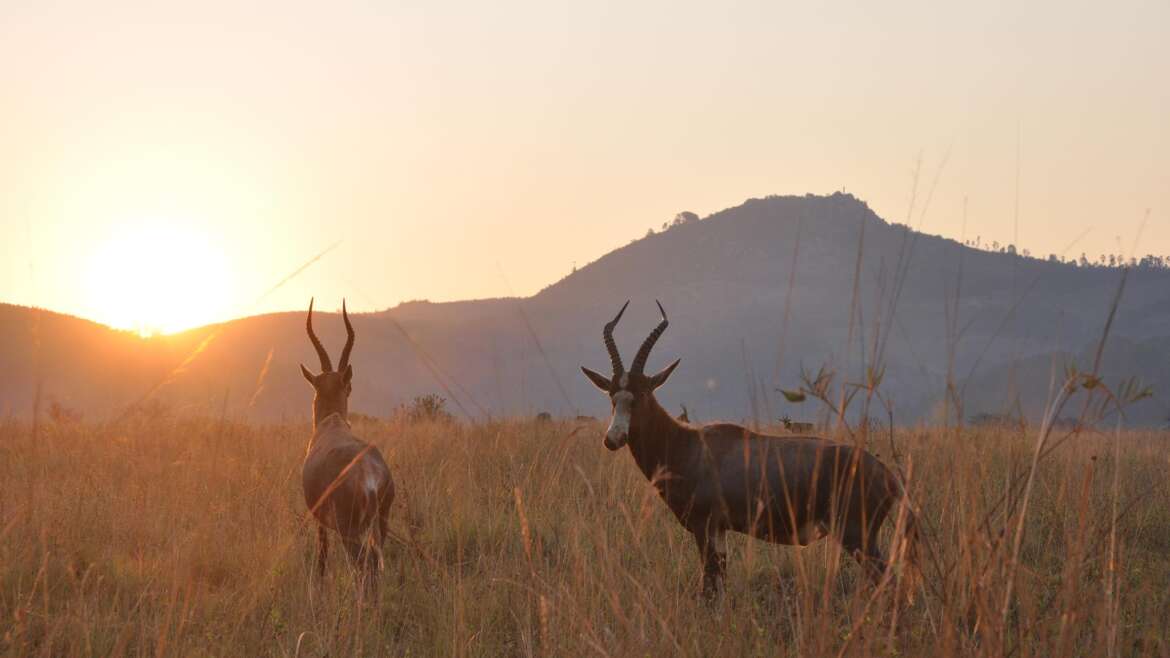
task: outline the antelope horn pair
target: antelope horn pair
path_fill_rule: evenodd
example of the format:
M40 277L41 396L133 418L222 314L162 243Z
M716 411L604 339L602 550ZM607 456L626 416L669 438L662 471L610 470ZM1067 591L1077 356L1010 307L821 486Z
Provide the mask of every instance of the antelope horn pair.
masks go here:
M312 317L314 300L311 298L306 324L307 333L319 357L321 366L323 372L333 372L332 362L325 348L314 332L312 324ZM345 300L343 299L342 314L347 333L347 340L342 352L338 370L343 372L348 365L349 358L355 339L355 333L347 315Z
M646 362L651 351L657 341L669 324L667 317L661 303L656 300L662 319L641 345L631 366L630 374L642 375ZM611 359L613 375L616 379L626 372L612 334L614 329L620 320L629 304L628 300L613 320L605 325L603 331L603 339Z

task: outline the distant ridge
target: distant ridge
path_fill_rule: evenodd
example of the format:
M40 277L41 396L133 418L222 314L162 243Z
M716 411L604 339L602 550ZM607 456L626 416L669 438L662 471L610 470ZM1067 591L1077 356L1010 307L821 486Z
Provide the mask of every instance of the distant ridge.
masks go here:
M793 407L773 390L797 384L800 367L835 366L850 380L860 377L862 349L871 360L875 317L888 317L899 258L906 266L893 324L884 320L886 375L883 390L895 403L897 419L904 423L931 417L944 390L947 368L946 304L955 289L958 261L964 264L957 311L962 332L954 369L967 382L969 414L1002 412L1020 398L1025 413L1037 415L1037 381L1046 382L1052 355L1079 355L1097 340L1120 274L1118 269L1087 267L977 249L885 221L852 195L838 193L825 196L773 196L757 199L649 235L606 254L530 297L439 303L407 302L387 311L353 316L357 334L353 410L381 416L417 394L450 391L471 414L608 413L608 405L580 375L577 366L605 367L607 360L599 338L602 325L625 299L634 300L615 335L623 349L630 352L657 320L654 299L661 299L672 321L651 359L650 368L681 356L682 364L660 397L670 407L684 402L698 420L816 416L816 406ZM22 417L30 413L39 380L42 397L93 416L107 416L125 407L163 379L214 330L217 336L184 372L156 394L169 407L259 418L307 418L309 394L296 365L313 362L300 311L251 317L162 338L145 339L68 316L0 304L0 411ZM1170 341L1170 272L1159 267L1134 268L1113 332L1118 375L1136 375L1155 385L1156 397L1131 411L1131 422L1157 425L1170 413L1164 388L1170 367L1152 356ZM860 288L851 346L847 346L858 248L862 247ZM341 324L321 316L321 339L340 344ZM519 312L522 307L544 351L538 349ZM790 317L782 351L780 344L786 302Z

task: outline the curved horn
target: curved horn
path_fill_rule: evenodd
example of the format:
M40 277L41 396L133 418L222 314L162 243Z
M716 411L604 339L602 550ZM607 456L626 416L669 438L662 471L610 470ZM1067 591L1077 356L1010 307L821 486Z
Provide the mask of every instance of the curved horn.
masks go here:
M341 355L339 365L339 371L344 372L348 364L350 355L355 339L355 333L348 317L344 297L343 302L342 314L347 333L347 340Z
M668 321L664 310L661 304L656 300L659 309L662 316L662 320L655 328L645 340L639 349L631 366L631 373L636 374L643 374L643 370L651 350L656 342L668 326Z
M306 324L307 333L312 343L318 354L323 372L328 372L332 371L332 364L329 356L323 345L315 334L312 325L312 316L314 299L311 298Z
M614 329L624 313L624 312L630 301L628 299L615 318L604 326L603 333L603 339L606 347L611 359L611 364L614 377L619 377L624 371L624 367L618 350L612 334Z

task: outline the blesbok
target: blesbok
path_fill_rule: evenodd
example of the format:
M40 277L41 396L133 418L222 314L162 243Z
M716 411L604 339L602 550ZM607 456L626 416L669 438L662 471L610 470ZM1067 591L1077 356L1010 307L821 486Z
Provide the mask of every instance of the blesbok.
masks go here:
M624 368L612 334L629 301L603 329L603 340L611 359L612 375L608 377L582 366L585 376L611 399L612 417L603 441L607 449L617 450L628 444L635 462L682 525L694 537L703 567L703 592L709 596L718 590L727 563L723 537L730 530L778 544L803 545L832 534L876 583L888 566L877 544L878 533L890 510L907 495L899 478L872 455L858 448L814 437L805 438L762 435L735 424L719 423L693 427L679 423L657 401L653 392L664 384L679 364L678 359L657 374L646 376L643 371L651 350L669 324L661 305L662 320L640 346L628 372ZM903 537L912 542L916 537L914 516L907 506Z
M320 360L321 373L314 375L302 364L302 374L314 388L313 413L314 432L307 449L302 471L303 490L307 506L317 520L318 553L317 570L319 577L324 577L328 552L328 529L338 532L351 561L368 591L375 592L390 510L395 491L389 468L378 449L354 435L348 421L348 398L352 390L353 369L348 360L356 338L343 301L342 315L348 337L337 369L333 369L329 355L314 332L312 324L313 303L311 299L305 328ZM366 538L372 525L377 538Z
M793 421L786 415L779 419L783 425L786 431L797 434L808 433L814 431L814 424L806 422Z

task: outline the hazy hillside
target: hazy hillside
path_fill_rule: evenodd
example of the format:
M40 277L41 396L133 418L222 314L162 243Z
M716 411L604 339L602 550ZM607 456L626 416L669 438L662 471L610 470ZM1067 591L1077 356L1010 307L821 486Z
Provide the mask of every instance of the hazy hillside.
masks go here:
M1014 395L1007 381L1015 381L1028 411L1044 400L1051 353L1080 354L1099 337L1120 270L1089 268L973 249L884 221L850 195L761 198L637 240L598 259L532 297L435 304L415 301L381 313L356 316L354 410L382 415L416 394L436 391L455 400L468 414L553 412L604 414L609 404L581 377L577 366L607 367L600 327L627 298L634 300L616 335L628 359L657 319L653 299L661 299L672 321L650 361L651 370L681 356L682 365L660 396L670 408L684 402L699 419L749 417L755 412L811 417L816 408L796 409L780 401L773 387L796 385L799 366L835 365L856 378L863 345L869 360L876 317L886 333L893 291L900 290L885 355L888 366L885 387L904 422L927 415L943 390L947 369L946 300L953 294L962 262L958 326L964 329L956 354L956 371L963 380L973 371L967 412L1001 411ZM1 306L0 408L19 415L30 411L38 379L44 395L95 416L118 411L154 388L207 337L205 348L156 392L167 404L264 417L307 415L310 392L295 367L300 361L317 368L300 312L256 317L149 341L61 315ZM1132 272L1113 335L1149 351L1170 344L1170 271L1141 267ZM1166 359L1125 358L1112 373L1141 376L1154 383L1166 381ZM317 326L324 341L336 353L344 339L337 316L321 313ZM1164 419L1169 406L1162 389L1133 416L1147 424ZM853 348L847 353L855 263L865 227ZM781 361L780 345L791 276L790 318Z
M1094 345L1079 352L1058 351L1022 358L1018 362L999 365L980 373L969 381L965 390L964 403L977 412L1009 412L1017 391L1021 407L1032 412L1044 408L1053 392L1053 375L1058 386L1066 365L1072 364L1083 370L1092 364L1096 351ZM1170 404L1167 399L1170 388L1170 336L1138 341L1118 337L1109 341L1103 354L1101 373L1107 385L1115 389L1127 379L1138 377L1142 385L1151 387L1155 394L1154 400L1141 402L1126 410L1125 422L1129 425L1137 424L1149 426L1170 427ZM1076 417L1082 407L1074 404L1061 416ZM1005 384L1010 384L1011 394Z

